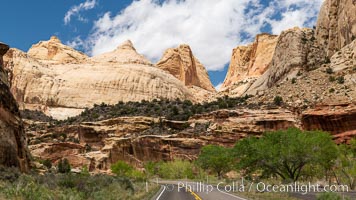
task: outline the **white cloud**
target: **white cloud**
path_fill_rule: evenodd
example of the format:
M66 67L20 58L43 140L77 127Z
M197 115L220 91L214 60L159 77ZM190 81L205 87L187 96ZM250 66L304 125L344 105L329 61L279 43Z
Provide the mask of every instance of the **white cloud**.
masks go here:
M296 26L311 26L315 21L315 17L320 7L322 0L271 0L268 6L264 6L259 0L166 0L160 3L158 0L141 0L139 1L134 1L125 9L115 15L109 12L105 13L95 23L91 34L85 40L79 41L77 37L74 41L76 45L80 44L88 53L95 55L110 51L116 48L119 44L128 39L132 40L136 48L141 53L154 62L158 60L167 48L175 47L182 43L185 43L190 45L196 57L206 66L208 70L221 70L230 60L232 49L238 45L249 42L269 24L273 33L278 34L284 29Z
M219 91L223 84L221 81L220 83L215 86L215 88L218 92Z
M67 25L71 20L71 19L73 16L77 16L77 18L79 21L86 22L87 20L87 19L81 16L80 13L82 11L89 10L94 8L96 4L96 0L86 0L85 2L81 3L70 8L65 15L64 19L64 23Z
M277 19L267 19L268 22L271 26L273 34L280 34L282 31L296 26L301 27L307 26L308 27L312 27L315 22L321 6L323 0L313 0L309 1L301 0L282 0L274 3L271 7L275 10L280 10L281 18L276 20Z

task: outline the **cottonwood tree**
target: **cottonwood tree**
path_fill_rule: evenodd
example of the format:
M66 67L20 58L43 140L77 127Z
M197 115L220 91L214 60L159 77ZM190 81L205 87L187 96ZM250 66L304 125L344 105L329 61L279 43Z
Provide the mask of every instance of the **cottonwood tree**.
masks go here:
M202 168L206 170L210 170L215 173L217 174L218 178L221 178L223 174L231 170L233 165L233 158L231 155L231 149L226 148L221 146L212 145L208 145L203 147L199 156L197 160L197 164Z
M303 173L303 169L308 165L328 168L331 167L337 156L337 149L331 138L330 134L319 131L302 131L292 127L291 129L265 133L260 139L253 137L247 138L240 141L236 144L233 151L235 156L239 162L237 164L238 169L242 170L247 174L258 174L260 171L264 177L270 177L271 175L280 177L284 182L293 181L297 181Z
M338 150L339 148L339 155L334 167L333 172L337 182L339 185L343 184L347 184L350 188L351 189L355 189L356 187L356 139L355 139L351 141L349 145L343 144L339 145Z

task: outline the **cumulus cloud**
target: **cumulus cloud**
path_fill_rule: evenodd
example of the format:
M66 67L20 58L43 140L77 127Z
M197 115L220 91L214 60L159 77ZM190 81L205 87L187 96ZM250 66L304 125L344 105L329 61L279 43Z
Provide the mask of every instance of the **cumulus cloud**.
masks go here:
M85 2L81 3L70 8L65 15L64 19L64 23L67 25L69 22L70 24L71 19L73 16L77 16L77 18L79 21L86 22L87 20L87 19L80 15L80 12L87 10L93 9L97 3L96 0L86 0Z
M253 40L255 35L266 29L275 34L279 34L282 30L296 26L308 26L313 25L321 4L323 0L272 0L266 5L260 0L162 0L141 0L139 1L134 1L127 7L119 13L115 14L108 12L95 21L92 32L86 38L81 41L76 38L73 42L74 46L80 44L89 54L94 55L100 54L115 49L119 44L128 39L132 40L136 48L141 53L154 62L158 60L162 55L165 49L177 46L183 42L190 45L196 57L206 66L208 70L219 70L223 69L225 64L229 62L232 49L238 45L244 44Z
M300 0L283 0L272 3L270 7L280 11L280 18L276 19L270 18L266 20L271 26L272 30L271 30L273 34L280 34L282 31L295 26L302 27L306 26L307 27L312 27L315 22L321 6L323 0L314 0L310 1Z

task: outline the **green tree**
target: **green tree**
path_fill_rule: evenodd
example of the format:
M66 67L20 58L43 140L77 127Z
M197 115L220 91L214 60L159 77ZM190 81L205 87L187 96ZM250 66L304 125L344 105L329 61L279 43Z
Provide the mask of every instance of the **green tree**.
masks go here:
M194 171L195 167L192 163L188 161L178 159L173 161L168 162L164 162L158 163L158 174L161 178L170 179L179 179L186 178L193 179L194 177Z
M118 176L129 176L132 171L133 171L133 167L126 163L127 162L122 161L118 161L112 165L111 164L111 168L112 172Z
M233 166L233 158L231 155L231 149L226 148L221 146L212 145L208 145L203 147L199 156L197 160L197 164L202 168L206 170L210 170L215 173L217 174L218 178L221 178L223 174L231 170Z
M350 145L342 144L338 146L339 151L339 155L334 168L333 172L338 184L347 184L350 188L351 189L355 189L356 187L356 139L355 139L350 142Z
M291 129L265 133L266 134L259 139L252 137L241 140L234 146L234 154L239 161L237 165L238 168L243 170L248 174L254 174L258 172L262 172L262 176L269 177L272 175L281 177L285 181L297 181L303 173L303 169L308 165L317 166L327 169L332 167L333 163L337 156L337 149L331 138L330 134L319 131L304 131L294 128L289 128Z
M66 159L61 160L63 159L59 160L59 161L57 165L57 169L59 173L69 173L71 171L71 167L69 162L68 159L64 158Z
M47 159L43 161L42 162L42 163L47 169L51 169L52 168L52 164L51 160Z

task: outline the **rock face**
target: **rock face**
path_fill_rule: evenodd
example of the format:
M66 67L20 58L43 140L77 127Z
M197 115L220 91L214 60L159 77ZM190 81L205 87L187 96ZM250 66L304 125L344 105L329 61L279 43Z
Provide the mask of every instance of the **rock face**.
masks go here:
M17 167L25 172L29 170L29 156L26 143L25 134L22 121L20 115L17 104L10 91L6 81L4 80L6 76L3 69L2 64L3 64L2 57L8 50L10 46L0 43L0 165L11 167Z
M353 42L346 46L336 53L331 57L331 68L336 72L344 70L350 68L356 67L356 40L353 41Z
M37 45L34 45L35 50L30 49L28 54L12 48L5 56L5 65L9 73L11 85L11 90L22 109L37 109L45 112L45 113L58 119L64 119L70 116L79 114L83 109L103 102L109 104L115 104L121 101L133 101L150 100L162 98L173 99L179 98L195 101L195 99L189 90L178 79L158 68L153 66L142 56L137 53L130 42L126 42L114 51L88 59L80 53L69 47L65 47L53 38L47 42L41 42ZM47 53L31 56L36 52L49 52L49 47L53 48L57 45L60 50L54 55L55 61L50 60ZM70 58L75 58L74 63L66 63Z
M132 164L138 167L142 167L144 162L151 161L168 161L177 158L189 160L196 159L202 146L209 144L222 145L232 147L237 140L252 135L260 136L263 132L282 129L286 129L290 127L298 127L297 119L291 111L283 109L260 110L242 109L234 110L221 110L210 113L195 116L188 121L180 122L148 117L123 117L111 119L103 121L83 123L76 125L44 129L41 131L29 131L31 136L30 141L30 148L33 155L45 159L49 159L55 162L61 158L65 157L69 160L73 167L81 168L84 164L88 166L91 171L105 171L110 169L110 165L118 160L123 160ZM73 140L78 140L79 144L72 143ZM62 137L63 133L66 133L67 137Z
M232 56L226 78L222 86L221 90L224 90L234 85L246 85L240 83L248 82L252 82L249 80L254 80L263 74L267 70L268 66L272 59L274 53L278 38L279 37L275 35L263 34L259 34L253 43L247 46L239 46L233 50ZM239 91L244 91L240 86Z
M41 61L41 62L50 63L62 63L60 64L69 63L77 63L82 62L88 58L85 54L81 53L82 52L75 51L71 48L67 46L62 44L60 40L55 36L52 36L49 41L42 41L37 44L33 45L29 50L27 54L34 58Z
M125 64L135 64L152 65L149 60L148 60L143 56L137 53L135 48L130 40L127 40L116 49L112 52L105 53L94 57L91 59L99 63L102 62L116 63Z
M356 104L351 104L349 105L338 105L322 106L312 109L306 111L302 113L302 125L304 129L311 130L323 130L332 133L333 135L340 134L349 133L347 132L356 130Z
M326 53L329 58L335 54L336 52L356 39L356 4L355 0L325 0L321 9L318 19L316 29L316 37L320 45L325 49Z
M325 59L322 49L318 46L314 36L314 31L311 29L302 28L304 29L297 28L293 28L282 32L278 39L276 47L271 63L270 63L267 71L259 78L252 85L248 90L247 93L252 94L256 94L260 90L264 90L273 86L287 78L292 79L300 71L310 70L318 67Z
M209 76L203 65L195 58L190 47L187 45L181 45L177 48L173 48L166 50L166 51L160 61L156 64L158 68L168 72L183 82L187 86L196 86L212 92L216 91L210 81Z

